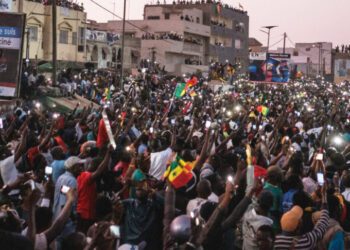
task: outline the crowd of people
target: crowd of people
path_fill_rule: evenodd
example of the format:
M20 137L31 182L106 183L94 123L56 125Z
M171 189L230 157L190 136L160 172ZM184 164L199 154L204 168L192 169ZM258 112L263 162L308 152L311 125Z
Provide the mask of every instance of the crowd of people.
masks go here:
M159 79L139 79L123 90L116 84L107 97L107 102L99 108L77 106L70 113L60 113L53 107L44 107L39 102L18 102L11 113L2 114L0 144L0 171L2 188L0 192L0 249L56 249L61 250L102 249L257 249L349 249L350 212L350 123L349 86L345 84L338 85L319 79L308 79L277 85L257 85L238 78L232 85L219 85L214 89L200 75L170 83L166 77ZM182 82L187 84L182 90Z
M71 9L80 11L84 11L84 9L83 4L79 4L76 2L71 1L67 0L58 0L57 2L57 6L65 7ZM31 1L41 3L45 5L50 5L52 4L52 0L28 0Z
M166 33L158 35L157 35L150 33L143 34L141 38L144 40L169 40L167 39L178 41L183 41L187 43L197 44L198 45L202 45L202 41L199 39L194 38L192 37L188 37L184 38L183 36L173 32L169 32L171 33Z
M245 13L247 12L241 9L234 8L233 6L227 4L223 4L222 1L218 0L179 0L175 1L175 0L171 3L174 5L178 4L181 5L199 4L218 4L222 6L223 8L236 11L241 13ZM162 2L158 1L157 0L157 4L159 4ZM163 2L166 3L166 1Z
M340 53L350 53L350 45L346 45L342 44L341 46L337 45L335 49L335 52Z

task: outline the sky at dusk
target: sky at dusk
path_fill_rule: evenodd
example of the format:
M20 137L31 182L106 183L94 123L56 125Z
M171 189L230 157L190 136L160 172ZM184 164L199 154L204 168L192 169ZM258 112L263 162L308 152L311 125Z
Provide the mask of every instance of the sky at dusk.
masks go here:
M350 0L242 0L238 1L232 0L224 0L223 2L238 8L239 2L247 10L250 18L250 27L249 36L256 38L266 46L267 40L267 35L260 31L261 26L272 25L278 25L279 27L272 30L270 46L282 39L283 32L286 32L291 41L287 40L286 46L291 47L293 42L314 42L323 41L332 42L334 47L338 44L350 44L350 33L349 29L350 17ZM89 19L100 21L112 20L114 16L97 6L89 0L83 0ZM126 15L128 19L143 19L143 6L152 2L151 0L127 0L127 8ZM115 10L116 15L122 16L124 0L94 0L103 5L112 12ZM273 47L282 47L283 43L282 41ZM166 0L170 4L173 0ZM152 1L156 4L156 0ZM162 4L164 0L160 0ZM77 1L82 2L82 0Z

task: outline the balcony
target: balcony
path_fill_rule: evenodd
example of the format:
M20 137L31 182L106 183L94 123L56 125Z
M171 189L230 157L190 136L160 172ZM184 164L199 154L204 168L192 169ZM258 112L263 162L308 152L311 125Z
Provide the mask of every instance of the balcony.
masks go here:
M185 42L181 41L177 41L168 39L166 40L141 40L142 46L141 46L144 50L148 50L154 47L158 54L165 54L166 52L171 53L182 54L187 55L198 56L202 56L204 48L203 45L199 45Z

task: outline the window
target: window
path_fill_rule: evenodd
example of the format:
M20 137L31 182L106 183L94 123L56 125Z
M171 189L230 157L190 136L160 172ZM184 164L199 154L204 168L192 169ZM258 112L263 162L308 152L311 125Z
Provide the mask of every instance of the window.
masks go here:
M85 36L85 31L84 27L79 27L78 30L78 52L84 52Z
M237 49L241 49L241 40L237 39L235 41L235 48Z
M200 18L198 16L196 19L197 24L198 23L200 23Z
M298 56L298 51L293 51L293 56Z
M102 51L102 59L105 60L106 60L106 58L107 56L105 51L104 50L103 48Z
M165 13L165 18L166 20L170 19L170 13Z
M307 51L308 51L312 50L309 48L304 49Z
M29 41L37 41L38 39L38 27L32 26L28 26L29 37Z
M85 31L84 27L79 27L78 32L79 39L78 42L79 45L84 45Z
M148 18L146 19L151 20L159 20L160 18L160 16L148 16Z
M66 44L68 44L68 30L60 30L59 43Z
M72 32L72 43L73 45L77 45L77 32Z

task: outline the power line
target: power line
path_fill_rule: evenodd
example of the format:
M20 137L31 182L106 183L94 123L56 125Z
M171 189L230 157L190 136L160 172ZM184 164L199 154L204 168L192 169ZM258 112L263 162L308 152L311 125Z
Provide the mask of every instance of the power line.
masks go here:
M271 45L270 47L272 47L276 45L282 41L283 41L283 39L282 37L279 41Z

